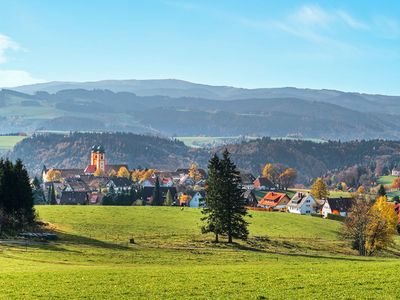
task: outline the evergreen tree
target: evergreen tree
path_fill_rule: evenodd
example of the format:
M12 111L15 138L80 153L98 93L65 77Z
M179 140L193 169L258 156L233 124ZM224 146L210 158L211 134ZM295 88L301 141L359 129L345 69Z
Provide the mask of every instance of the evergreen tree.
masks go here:
M210 160L208 166L208 177L206 181L206 190L205 205L202 210L202 212L205 216L201 219L206 223L201 227L202 233L207 233L212 232L215 236L215 242L219 242L219 235L223 233L221 221L223 212L222 200L221 185L222 178L221 171L221 163L219 157L215 154Z
M14 184L15 188L15 197L17 206L20 211L19 215L20 221L24 220L25 223L32 224L35 218L33 192L29 180L28 173L23 165L21 160L17 160L14 166L14 175L16 180Z
M50 201L49 199L50 205L56 205L58 204L56 200L55 189L53 184L49 187L51 188L50 193Z
M378 191L378 196L384 196L386 195L386 191L384 186L385 185L381 184Z
M170 190L168 188L167 194L166 192L166 197L164 203L165 206L172 206L173 202L173 198Z
M155 206L161 206L163 203L161 194L160 189L160 185L159 178L158 176L156 177L155 186L153 192L153 196L152 205Z
M233 238L246 239L249 233L247 228L248 222L243 218L247 215L247 211L245 207L245 201L241 187L241 179L240 174L235 165L230 158L230 154L226 148L221 161L222 189L223 211L222 224L224 233L228 235L228 242L232 244Z

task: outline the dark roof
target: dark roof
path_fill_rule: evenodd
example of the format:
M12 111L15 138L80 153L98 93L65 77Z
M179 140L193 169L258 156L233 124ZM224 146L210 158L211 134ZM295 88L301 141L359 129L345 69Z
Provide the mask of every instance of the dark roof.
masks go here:
M91 150L96 152L105 153L105 150L103 146L101 145L93 145L91 148Z
M53 169L59 171L60 173L61 178L66 179L66 178L79 177L81 175L83 175L84 171L83 169Z
M123 177L113 177L108 181L110 182L112 181L117 188L130 187L134 184L133 183L129 178Z
M60 204L87 204L88 200L88 194L85 192L79 192L71 191L73 192L67 191L63 191L61 195L60 202Z
M250 185L254 183L255 177L250 173L240 171L240 173L239 175L241 179L242 184L246 185Z
M79 178L69 178L65 180L64 184L71 187L72 190L73 188L73 191L89 191L89 187L88 186L84 181Z
M338 198L328 198L327 201L331 210L333 211L335 210L341 212L346 212L350 211L353 204L353 198L345 198L342 197Z
M259 186L262 187L260 186L265 186L267 188L275 188L275 186L268 178L264 177L257 177L254 182L254 184Z

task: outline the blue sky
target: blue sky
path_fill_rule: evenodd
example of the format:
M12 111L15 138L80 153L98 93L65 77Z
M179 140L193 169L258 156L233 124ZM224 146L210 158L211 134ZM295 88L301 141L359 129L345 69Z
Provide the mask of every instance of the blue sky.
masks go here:
M241 1L235 0L215 1L181 1L177 0L115 1L64 1L24 0L12 1L0 0L0 86L4 87L43 81L61 80L70 81L88 81L106 79L137 79L174 78L202 83L243 87L280 87L287 86L337 89L341 90L400 95L400 1L339 0L335 1Z

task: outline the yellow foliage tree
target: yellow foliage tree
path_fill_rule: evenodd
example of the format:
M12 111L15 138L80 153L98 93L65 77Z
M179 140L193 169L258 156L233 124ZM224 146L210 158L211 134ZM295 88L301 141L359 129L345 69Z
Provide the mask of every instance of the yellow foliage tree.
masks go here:
M99 168L97 168L93 175L96 177L100 177L104 175L104 172Z
M126 167L122 166L118 171L117 176L118 177L130 178L130 173Z
M109 177L113 177L117 175L117 174L114 169L111 169L111 170L108 175Z
M57 170L53 169L51 169L46 173L45 180L47 182L53 182L60 181L61 179L61 172Z
M358 187L357 191L359 194L364 194L365 192L365 187L363 186L359 186L359 189Z
M311 189L311 193L315 198L320 199L325 199L329 196L329 192L325 183L322 178L317 178L313 184Z
M198 181L202 179L202 176L198 169L196 164L194 163L192 163L190 168L189 171L189 177L196 181Z
M367 228L367 240L365 245L368 255L372 255L376 250L381 250L386 248L394 243L393 237L396 232L396 226L398 222L398 217L393 204L387 202L386 196L380 196L370 210L370 216Z

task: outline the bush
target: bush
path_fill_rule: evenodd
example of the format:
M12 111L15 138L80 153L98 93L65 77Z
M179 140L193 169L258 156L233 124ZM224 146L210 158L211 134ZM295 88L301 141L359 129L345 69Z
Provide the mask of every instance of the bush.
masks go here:
M321 218L324 216L321 214L315 213L311 213L312 218L313 217L317 217Z
M345 217L343 216L338 215L334 214L328 214L327 217L327 219L341 221L342 223L345 219Z

